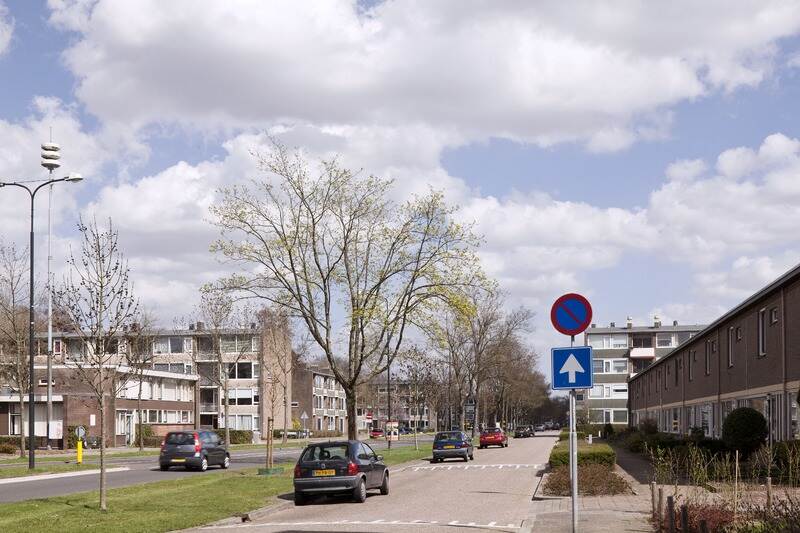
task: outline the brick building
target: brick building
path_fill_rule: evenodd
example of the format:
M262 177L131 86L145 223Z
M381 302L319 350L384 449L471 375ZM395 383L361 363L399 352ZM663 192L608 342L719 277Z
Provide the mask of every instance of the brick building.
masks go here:
M325 365L319 365L298 363L293 372L292 379L292 418L300 420L304 412L308 416L305 427L316 434L325 433L338 435L347 433L346 395L343 387L337 382L331 369Z
M673 350L651 366L629 380L631 423L635 425L646 419L656 420L661 431L686 434L694 427L702 428L707 436L720 437L723 420L734 408L748 406L762 411L769 424L771 440L795 439L800 437L798 426L798 392L800 388L800 265L756 293L719 318L688 341Z

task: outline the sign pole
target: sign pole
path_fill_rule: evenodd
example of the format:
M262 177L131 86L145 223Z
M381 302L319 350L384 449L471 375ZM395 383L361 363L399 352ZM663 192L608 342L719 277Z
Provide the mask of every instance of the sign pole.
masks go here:
M577 533L578 511L578 473L577 450L578 446L576 428L576 390L571 388L570 393L570 463L571 485L572 526L572 532ZM574 334L571 338L570 346L574 347Z

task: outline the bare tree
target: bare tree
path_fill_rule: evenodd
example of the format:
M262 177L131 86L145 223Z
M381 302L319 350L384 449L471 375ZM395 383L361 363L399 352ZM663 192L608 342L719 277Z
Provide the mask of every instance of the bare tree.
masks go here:
M144 422L142 414L143 370L151 368L153 361L153 343L155 339L155 319L148 311L142 311L133 323L133 320L123 334L126 341L127 356L131 372L137 375L137 429L136 433L139 450L143 451L144 447L143 438L143 428Z
M432 370L434 363L431 354L414 345L400 353L399 357L400 365L400 374L409 385L409 397L412 410L410 417L415 417L414 434L415 449L419 449L418 440L419 423L426 408L432 404L431 399L441 386Z
M105 458L106 436L107 399L117 396L126 386L128 373L120 372L119 341L124 328L133 322L138 313L138 300L134 295L127 262L119 246L117 233L109 219L107 228L99 228L96 219L87 224L81 220L78 225L81 239L81 248L76 256L71 250L67 263L69 268L62 285L55 293L58 304L63 310L68 330L78 336L85 348L84 358L76 363L76 376L89 390L98 407L100 422L100 510L107 511Z
M261 376L260 380L265 386L268 382L271 390L269 392L271 403L271 416L274 420L277 409L272 396L279 391L283 407L283 426L282 441L285 445L287 440L291 407L291 383L294 361L291 344L291 331L289 325L289 319L285 311L280 307L272 309L268 308L263 309L258 313L262 338L260 345L264 349L260 350Z
M452 209L446 205L441 194L432 192L399 206L387 198L392 182L374 177L360 177L333 160L323 161L315 178L303 157L275 143L274 150L258 159L268 178L252 185L221 190L221 201L210 210L223 236L212 248L243 267L243 273L228 280L225 286L279 304L301 319L330 365L333 374L347 394L348 438L356 438L356 393L358 384L387 369L400 349L408 328L427 320L436 303L459 301L463 289L482 280L475 249L478 243L468 228L451 221ZM337 361L336 354L344 354L344 364Z
M203 376L220 388L222 392L225 435L225 445L230 447L229 384L231 372L247 353L252 351L252 346L238 346L235 339L236 333L246 321L241 321L248 316L247 311L236 309L234 301L227 291L216 289L208 285L201 288L200 295L200 301L196 311L197 318L204 323L204 329L208 330L211 342L209 348L215 364L212 374ZM234 336L234 344L232 348L224 339Z
M20 417L20 457L25 457L25 435L23 419L24 398L29 389L28 344L29 324L28 312L29 284L29 259L27 248L18 251L14 245L6 245L0 241L0 377L5 381L17 392Z

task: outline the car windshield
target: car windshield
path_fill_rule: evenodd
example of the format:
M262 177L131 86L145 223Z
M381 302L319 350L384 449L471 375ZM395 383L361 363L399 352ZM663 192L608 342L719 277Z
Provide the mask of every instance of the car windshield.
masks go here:
M175 445L181 445L194 444L194 435L191 433L169 433L166 438L166 444Z
M458 432L440 432L442 433L437 433L435 437L435 441L461 440L461 434Z
M327 443L325 444L313 445L308 447L303 454L301 461L307 462L331 460L347 460L348 456L348 445L345 443Z

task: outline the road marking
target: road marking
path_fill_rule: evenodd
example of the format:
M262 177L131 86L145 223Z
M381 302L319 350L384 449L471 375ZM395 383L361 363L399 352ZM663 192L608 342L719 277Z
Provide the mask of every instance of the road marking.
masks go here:
M484 470L487 468L497 468L495 469L513 468L517 470L521 468L533 468L535 469L542 468L543 464L492 464L488 465L447 465L425 466L417 466L412 468L413 471L424 471L447 470L460 469L467 470L472 468Z
M72 472L49 474L38 475L0 479L0 484L7 484L47 480L96 474L101 473L100 469L89 470ZM127 471L131 469L128 467L118 467L105 469L107 474L111 473Z
M207 526L199 529L205 530L240 529L250 528L306 526L361 525L400 526L402 527L411 526L423 527L440 525L438 521L431 521L419 520L409 521L395 520L387 522L383 519L372 521L356 520L322 521L303 521L269 522L223 525L219 526ZM456 526L463 528L515 530L521 529L520 525L509 524L505 526L497 525L495 521L485 524L480 524L475 522L461 523L457 520L453 520L444 524L448 526Z

